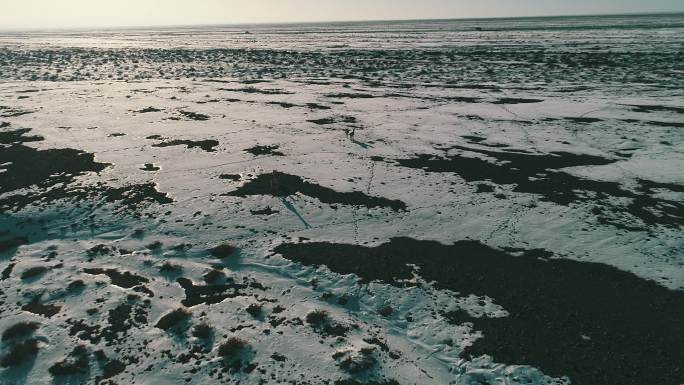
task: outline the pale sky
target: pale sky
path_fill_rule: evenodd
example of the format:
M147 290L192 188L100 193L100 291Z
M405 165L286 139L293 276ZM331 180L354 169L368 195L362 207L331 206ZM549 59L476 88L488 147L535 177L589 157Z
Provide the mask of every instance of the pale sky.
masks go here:
M647 12L684 12L684 0L0 0L0 29L31 28L73 28L107 26L138 26L255 23L325 21L490 17L622 13Z

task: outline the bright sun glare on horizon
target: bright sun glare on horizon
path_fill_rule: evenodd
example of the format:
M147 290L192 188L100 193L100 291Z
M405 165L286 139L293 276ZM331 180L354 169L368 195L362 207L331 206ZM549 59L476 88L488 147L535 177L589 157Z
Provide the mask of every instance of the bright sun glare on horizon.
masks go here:
M79 0L1 0L0 5L0 29L25 28L72 28L104 26L187 25L202 24L213 24L361 20L491 17L606 13L673 12L684 11L684 0L574 0L482 0L477 2L464 0L280 0L130 0L107 1Z

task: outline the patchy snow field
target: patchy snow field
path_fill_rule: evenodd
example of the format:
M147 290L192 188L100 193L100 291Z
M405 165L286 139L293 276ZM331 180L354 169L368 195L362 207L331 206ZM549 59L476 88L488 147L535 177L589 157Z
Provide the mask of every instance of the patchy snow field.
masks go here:
M6 33L0 36L0 384L7 384L402 384L638 384L681 385L684 380L684 203L684 15L235 27L178 30Z

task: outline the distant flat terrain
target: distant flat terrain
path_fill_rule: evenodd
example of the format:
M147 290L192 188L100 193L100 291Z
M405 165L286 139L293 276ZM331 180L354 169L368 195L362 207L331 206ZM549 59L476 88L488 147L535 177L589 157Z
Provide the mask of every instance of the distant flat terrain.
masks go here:
M638 384L681 385L684 374L684 229L684 14L627 16L197 27L85 31L0 32L0 384L375 384Z

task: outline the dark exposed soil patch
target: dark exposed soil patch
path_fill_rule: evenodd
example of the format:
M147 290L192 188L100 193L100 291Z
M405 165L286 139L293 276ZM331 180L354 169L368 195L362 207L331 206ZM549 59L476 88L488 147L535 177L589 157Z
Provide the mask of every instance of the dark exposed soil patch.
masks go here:
M229 372L234 374L240 372L250 374L260 365L251 362L255 355L255 352L247 342L237 337L232 337L219 347L219 355L223 358L220 362L223 371ZM234 353L228 354L231 350L227 344L233 344L230 340L237 340L242 341L243 346L236 349Z
M493 102L493 104L522 104L539 103L544 101L540 99L533 99L513 98L500 98Z
M61 306L49 304L41 304L38 299L34 299L33 301L26 305L22 306L22 310L35 314L37 314L47 318L50 318L57 314L61 310Z
M241 175L237 174L223 174L219 176L219 178L225 180L238 181L241 179Z
M287 361L287 357L278 353L274 353L269 357L273 360L279 362L283 362Z
M369 344L370 344L374 345L378 347L384 352L388 352L391 350L390 349L386 342L376 337L371 337L373 338L364 338L363 341Z
M26 280L34 278L46 273L48 270L48 268L44 266L35 266L23 271L21 275L21 280Z
M298 107L298 105L290 103L284 102L278 102L272 101L274 102L268 102L265 104L272 105L276 105L286 109L289 109L294 107Z
M217 258L221 258L222 259L227 258L236 253L238 249L234 246L226 243L227 244L222 244L212 248L209 251L211 255Z
M299 193L319 200L324 203L331 204L335 203L359 206L364 206L369 208L378 207L390 208L396 211L406 210L406 204L402 201L370 196L358 191L350 192L340 192L309 182L304 181L301 177L275 171L268 174L261 174L255 179L248 182L237 190L225 195L232 196L244 197L252 195L270 195L276 197L285 197Z
M397 162L402 166L423 169L429 172L454 172L468 182L490 181L502 185L516 185L514 192L537 194L544 200L567 206L574 202L584 202L598 205L595 211L605 222L618 226L625 226L624 222L631 222L624 217L625 213L640 219L645 225L661 225L675 227L684 225L684 205L678 202L657 198L623 189L619 183L585 179L559 170L569 167L611 164L618 161L597 156L558 152L543 154L486 150L454 145L454 149L483 155L495 159L492 161L458 154L444 157L423 154L411 159L401 159ZM623 205L607 201L611 197L631 198L630 202Z
M160 112L163 110L152 107L148 107L140 110L134 111L132 112L139 113L147 113Z
M19 322L6 329L2 334L1 340L4 342L13 339L26 337L32 335L35 331L39 329L40 324L36 322Z
M226 279L226 274L222 271L217 269L213 269L203 275L203 280L207 283L212 285L224 283Z
M637 190L642 193L653 193L659 190L668 190L674 192L684 193L684 185L673 183L664 183L656 182L642 179L638 179L639 185Z
M218 351L218 355L224 359L231 360L239 357L245 350L250 349L250 346L248 342L240 338L236 337L230 337L224 342L220 345Z
M250 210L250 213L253 215L260 215L269 216L280 212L276 210L273 210L270 206L265 208L256 210Z
M257 84L268 83L272 82L270 80L262 79L246 79L239 82L239 83L251 85L249 84Z
M131 328L136 327L142 327L148 325L148 313L151 306L150 300L140 301L138 295L129 295L125 302L121 303L109 311L107 319L108 324L99 335L94 336L95 340L102 338L110 344L117 342L121 342Z
M669 127L680 128L684 128L684 122L673 122L653 121L645 121L643 122L649 125L661 127Z
M375 98L375 96L371 94L359 93L332 93L330 94L326 94L325 97L332 98L336 98L341 99L339 98L356 99L366 99Z
M185 145L189 149L195 148L199 148L207 152L214 152L216 147L219 145L219 142L215 140L203 140L199 141L187 140L172 140L170 141L164 142L152 145L155 147L165 147L180 146Z
M493 186L485 184L479 184L475 187L477 187L476 193L491 193L495 192L495 190Z
M117 202L130 208L134 208L145 202L148 203L156 203L162 205L173 203L173 199L169 198L166 193L159 192L154 183L132 185L118 188L108 187L101 189L100 194L104 196L105 200L112 203Z
M16 117L26 115L32 113L36 111L28 111L6 106L0 106L0 117Z
M25 136L32 129L16 129L18 130L2 131L0 133L0 144L6 145L22 143L31 142L35 142L45 140L42 136L33 135L35 136ZM6 125L9 126L9 124Z
M2 144L10 144L0 151L0 164L10 163L2 167L7 171L0 173L0 194L28 187L35 186L46 188L62 183L67 184L73 181L76 176L91 172L99 172L105 169L108 164L94 162L94 155L71 149L57 149L39 150L16 143L41 140L37 136L29 137L23 136L28 130L21 130L9 133L5 132L0 138Z
M0 281L2 281L7 280L10 276L13 270L16 265L16 263L10 263L5 269L4 268L0 274Z
M16 237L12 238L3 240L0 240L0 253L1 253L15 249L22 245L27 244L28 242L28 238L24 237Z
M441 99L454 102L465 103L478 103L482 101L482 99L477 97L471 97L455 96L451 96L449 97L445 97L441 98Z
M70 336L75 336L81 340L85 341L89 341L94 344L98 344L101 340L100 330L101 329L100 325L90 325L86 324L83 320L75 320L69 319L65 321L69 326L70 324L69 333Z
M400 383L395 380L389 380L381 382L360 382L353 379L346 379L344 380L339 380L334 383L334 385L400 385Z
M75 185L75 177L92 172L100 172L110 165L94 162L94 155L73 149L57 149L39 150L24 145L23 143L42 140L40 136L26 136L27 130L17 130L0 134L0 142L4 145L0 154L0 164L9 164L2 167L7 171L0 173L0 194L33 187L31 192L22 192L0 198L0 207L6 210L19 210L32 204L50 206L53 201L72 199L79 201L92 200L98 197L103 198L104 202L117 203L132 209L143 202L153 202L164 204L173 202L167 195L156 190L156 186L151 183L114 188L101 183L89 186Z
M485 336L464 351L463 356L492 355L497 362L532 365L553 376L568 375L573 383L586 384L591 383L633 385L652 383L678 385L681 380L681 364L684 360L684 337L679 321L684 318L684 292L672 291L631 274L606 265L551 258L551 253L541 250L513 250L506 252L494 249L475 241L459 241L452 245L396 237L388 243L373 248L346 244L316 243L282 244L274 250L288 259L308 265L323 265L340 274L356 274L365 282L378 280L397 286L406 285L399 280L411 278L416 264L423 279L435 282L436 287L466 294L487 295L509 312L511 316L495 319L484 318L470 319Z
M342 370L352 375L357 375L361 373L366 372L377 366L378 361L375 355L375 347L364 347L357 351L355 350L338 351L331 356L336 362L337 366Z
M599 118L583 117L565 117L564 119L568 121L576 123L587 124L599 122L600 122L604 120Z
M531 177L548 177L559 174L552 171L573 166L604 165L617 161L596 156L557 152L548 154L529 154L493 151L459 146L453 147L463 151L472 152L494 158L498 163L478 158L459 155L440 157L432 155L420 155L412 159L401 159L397 162L404 167L419 168L431 172L454 172L469 182L490 180L498 184L518 184L516 191L538 193L555 202L566 204L576 199L572 190L581 186L568 186L560 183L555 190L552 185L538 185L542 182L529 181Z
M327 311L318 309L320 310L315 310L307 314L305 319L307 323L319 333L324 336L332 336L341 337L346 336L350 328L341 324L332 319Z
M322 119L317 119L307 120L307 122L313 123L319 125L327 125L335 123L335 120L332 118L320 118Z
M0 367L6 368L9 367L18 367L32 360L37 355L39 348L39 343L37 339L31 339L11 345L8 351L0 360Z
M329 106L327 106L316 103L308 103L305 105L311 109L320 110L329 110L332 108Z
M357 123L357 119L352 116L339 116L335 117L331 117L316 119L307 120L307 122L313 123L319 125L328 125L336 123L345 123L350 124Z
M247 313L249 313L252 317L256 318L260 318L263 314L263 305L255 303L252 303L245 309Z
M245 87L237 89L218 89L221 91L228 91L259 94L270 95L290 95L295 93L287 91L280 89L261 89L254 87Z
M213 337L214 333L214 329L209 325L206 323L203 323L193 326L192 335L195 337L205 340L209 340Z
M219 303L228 298L233 298L244 295L240 290L245 289L249 286L245 284L230 283L219 285L200 286L194 285L192 281L186 278L179 278L177 281L184 290L186 298L180 302L187 307L192 307L201 304L205 304L209 305Z
M66 376L71 375L84 374L89 371L89 353L87 347L83 345L79 345L71 351L66 358L52 365L49 369L50 374L54 376Z
M681 114L684 114L684 107L678 107L658 105L623 105L631 108L635 112L651 113L652 112L669 112Z
M87 268L83 270L85 273L93 275L105 275L109 277L113 285L118 286L124 288L132 288L139 285L149 282L149 279L129 272L120 272L115 269Z
M207 115L184 110L180 110L179 113L186 118L197 121L206 121L210 119L211 118Z
M186 323L191 319L191 313L185 309L179 308L168 313L162 316L154 327L167 331L177 327L181 324Z
M256 146L243 150L256 156L266 155L277 156L285 156L285 154L279 151L277 151L279 147L278 145L270 145L266 146L260 145L256 145Z
M150 172L159 171L161 168L151 163L147 163L140 170Z
M111 360L103 367L102 372L102 378L107 379L115 376L119 374L124 372L126 368L125 364L119 360Z

